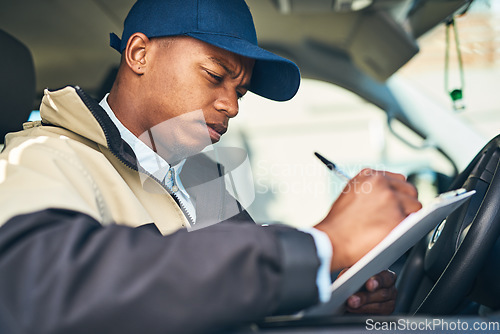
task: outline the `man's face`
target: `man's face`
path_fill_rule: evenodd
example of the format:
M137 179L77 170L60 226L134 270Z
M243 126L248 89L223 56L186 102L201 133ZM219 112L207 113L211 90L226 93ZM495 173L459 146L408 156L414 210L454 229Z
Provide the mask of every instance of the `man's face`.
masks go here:
M202 150L205 146L218 141L227 130L229 119L236 116L238 112L238 101L248 90L254 61L189 37L174 37L167 40L153 39L147 54L148 68L142 79L143 110L139 112L142 134L138 137L169 161L185 158Z

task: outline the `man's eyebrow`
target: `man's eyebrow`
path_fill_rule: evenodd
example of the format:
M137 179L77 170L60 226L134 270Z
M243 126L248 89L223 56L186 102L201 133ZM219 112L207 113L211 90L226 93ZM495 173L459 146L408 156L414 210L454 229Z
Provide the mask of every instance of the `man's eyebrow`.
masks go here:
M208 59L220 66L232 77L236 77L235 72L228 68L226 64L221 60L219 58L215 57L211 56L213 57L209 57Z
M208 58L211 61L222 67L232 78L236 78L239 74L237 74L232 70L228 68L224 61L216 57L212 56ZM248 83L246 84L241 85L241 87L247 90L251 89L250 88L250 84Z

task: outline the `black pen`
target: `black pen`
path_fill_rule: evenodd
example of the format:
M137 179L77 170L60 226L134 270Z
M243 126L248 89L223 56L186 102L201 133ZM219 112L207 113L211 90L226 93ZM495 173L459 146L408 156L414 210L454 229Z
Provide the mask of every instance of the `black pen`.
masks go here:
M316 152L314 152L315 156L322 162L327 166L327 168L334 172L339 176L345 180L345 181L349 181L351 179L348 175L338 168L335 164L324 157L320 154Z

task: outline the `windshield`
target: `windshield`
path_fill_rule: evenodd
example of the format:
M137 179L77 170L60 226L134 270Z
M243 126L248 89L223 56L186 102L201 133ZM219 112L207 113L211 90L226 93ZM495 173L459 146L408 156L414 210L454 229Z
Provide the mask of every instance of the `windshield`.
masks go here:
M461 82L460 69L453 30L450 28L449 49L449 67L447 77L445 66L446 59L445 55L447 46L446 39L446 25L440 25L419 40L420 52L405 66L397 73L410 81L421 90L444 105L452 106L452 100L448 93L457 88L461 88L463 92L463 109L457 110L457 115L489 139L497 135L500 129L500 95L498 91L500 83L500 2L480 0L474 2L466 14L455 19L463 65L463 82Z
M231 129L221 145L241 146L248 151L254 179L255 201L249 210L258 222L286 222L297 227L310 226L326 214L331 203L343 189L345 181L333 174L313 155L318 151L353 177L363 166L403 173L411 177L414 172L417 176L414 181L418 188L420 200L425 203L443 189L437 189L436 183L454 176L472 157L465 154L460 161L446 158L432 143L423 142L422 138L399 122L390 122L397 137L389 130L385 111L362 99L356 94L332 84L305 78L296 97L288 102L282 103L269 101L249 93L241 100L239 116L231 121ZM476 1L465 16L456 18L455 24L462 58L462 70L459 64L453 27L448 28L449 37L446 43L446 26L442 24L419 39L420 52L393 76L408 83L433 103L465 126L476 139L470 151L474 153L500 130L500 96L497 92L500 85L500 19L500 3L492 1ZM460 135L455 128L446 124L437 124L438 130L451 140ZM455 101L455 108L449 93L455 89L462 89L463 99ZM402 138L421 149L408 146L398 138ZM307 207L311 210L290 210L298 207ZM447 70L445 55L448 47ZM414 104L420 101L409 101Z

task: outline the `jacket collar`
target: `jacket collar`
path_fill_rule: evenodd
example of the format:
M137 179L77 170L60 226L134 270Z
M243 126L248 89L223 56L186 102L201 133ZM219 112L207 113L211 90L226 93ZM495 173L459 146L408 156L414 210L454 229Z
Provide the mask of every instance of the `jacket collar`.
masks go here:
M51 125L61 127L71 131L87 139L107 148L124 163L136 171L138 168L137 159L129 145L123 141L117 128L104 110L98 102L84 92L80 87L67 86L67 87L54 91L45 90L40 109L40 113L43 125Z

